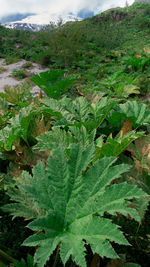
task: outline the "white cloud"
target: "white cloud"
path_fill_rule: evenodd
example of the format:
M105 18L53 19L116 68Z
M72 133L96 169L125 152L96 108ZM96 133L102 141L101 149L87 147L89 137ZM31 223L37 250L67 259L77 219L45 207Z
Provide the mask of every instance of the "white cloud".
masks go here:
M0 17L10 14L17 13L23 13L27 12L36 13L41 13L46 11L50 13L61 13L59 14L66 12L76 12L81 9L85 8L92 11L96 11L97 7L100 10L105 10L112 7L119 6L124 6L126 1L127 0L118 0L117 2L114 0L70 0L20 0L0 0ZM131 4L135 1L133 0L128 0L128 3Z

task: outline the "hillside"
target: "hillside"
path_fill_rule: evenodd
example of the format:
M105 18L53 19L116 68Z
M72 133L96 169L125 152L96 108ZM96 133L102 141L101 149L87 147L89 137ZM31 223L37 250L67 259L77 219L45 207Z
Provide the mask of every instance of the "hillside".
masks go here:
M38 32L34 32L11 29L0 26L0 207L0 266L5 267L143 267L149 267L150 257L150 80L150 3L135 3L131 6L123 8L114 8L92 17L79 21L56 25L52 23Z
M149 4L145 4L136 3L125 9L119 8L105 12L92 18L86 19L80 22L69 22L57 29L51 31L52 25L47 28L48 32L30 33L27 31L25 32L6 29L1 26L0 33L0 56L3 57L21 58L47 64L51 64L56 58L61 60L61 54L63 55L67 53L66 58L72 62L75 58L79 58L82 54L90 52L91 54L98 55L102 50L102 52L114 49L128 48L132 46L139 48L149 43L149 27L150 23L149 14ZM56 52L61 49L62 53ZM55 43L57 43L57 48L55 44ZM63 47L67 45L67 48ZM66 64L70 64L68 61ZM67 44L65 43L67 39ZM63 62L64 58L62 58Z

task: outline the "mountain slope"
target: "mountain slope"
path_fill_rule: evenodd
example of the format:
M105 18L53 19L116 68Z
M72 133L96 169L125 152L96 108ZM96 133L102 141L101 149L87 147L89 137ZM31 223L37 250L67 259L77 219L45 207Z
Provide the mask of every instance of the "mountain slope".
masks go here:
M43 12L45 13L37 14L25 14L27 15L21 14L17 14L13 16L10 16L6 17L1 20L3 26L4 26L11 29L25 30L34 31L39 31L44 25L48 25L50 22L57 25L57 24L61 19L61 21L63 24L69 21L73 21L82 20L82 18L75 14L64 14L61 16L58 14L49 14L49 12ZM91 16L92 14L88 12L87 14L86 11L80 11L82 12L78 14L81 15L83 17L87 15ZM12 17L12 21L11 19ZM16 21L15 19L16 17Z
M3 24L3 26L10 29L25 30L31 31L33 32L41 30L42 26L43 25L35 24L20 22L11 22L13 23L9 23Z
M85 19L81 21L68 22L58 28L47 28L48 32L33 33L27 32L23 34L22 32L12 32L11 30L1 27L0 32L1 41L0 54L4 57L21 58L38 62L47 65L57 63L65 67L73 62L81 62L85 54L88 62L89 62L104 52L114 49L123 49L127 47L137 47L139 48L149 44L150 32L149 34L150 21L149 17L150 9L150 5L147 3L134 3L132 6L124 8L119 8L111 9L90 18ZM29 30L34 28L34 25L30 25L29 20L31 17L24 19L25 27L29 26ZM17 25L22 28L22 23ZM68 18L72 18L71 13Z

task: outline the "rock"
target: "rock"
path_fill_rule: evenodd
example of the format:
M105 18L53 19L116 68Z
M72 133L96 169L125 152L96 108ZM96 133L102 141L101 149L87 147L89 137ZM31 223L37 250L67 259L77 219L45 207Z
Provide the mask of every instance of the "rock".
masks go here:
M4 92L4 88L5 90L6 86L8 86L12 88L12 87L26 82L26 79L18 80L11 76L12 71L15 70L21 70L23 65L28 62L24 60L22 60L20 61L12 64L6 65L4 59L0 59L0 67L7 67L6 71L0 73L0 92ZM45 68L36 63L32 63L33 67L29 72L32 74L30 75L38 74L41 72L49 70L48 68ZM40 90L41 89L37 86L33 85L32 91L31 92L33 96L37 96L39 94Z
M115 21L121 21L127 17L128 15L128 13L121 10L119 9L121 8L112 8L114 9L110 9L102 13L104 14L97 16L96 15L95 21L98 22L102 22L110 20L110 18Z

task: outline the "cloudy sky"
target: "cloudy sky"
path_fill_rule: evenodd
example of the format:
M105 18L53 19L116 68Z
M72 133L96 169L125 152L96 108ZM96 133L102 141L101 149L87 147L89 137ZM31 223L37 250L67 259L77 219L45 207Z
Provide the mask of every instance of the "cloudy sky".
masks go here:
M126 1L126 0L118 0L119 1L113 0L0 0L0 18L6 15L17 13L27 13L25 12L34 13L41 13L47 11L50 13L61 13L59 14L66 12L66 13L71 12L75 13L82 9L85 9L96 12L97 10L101 10L102 11L112 7L120 6L124 6ZM133 0L127 0L128 2L130 4L131 4L135 1Z

